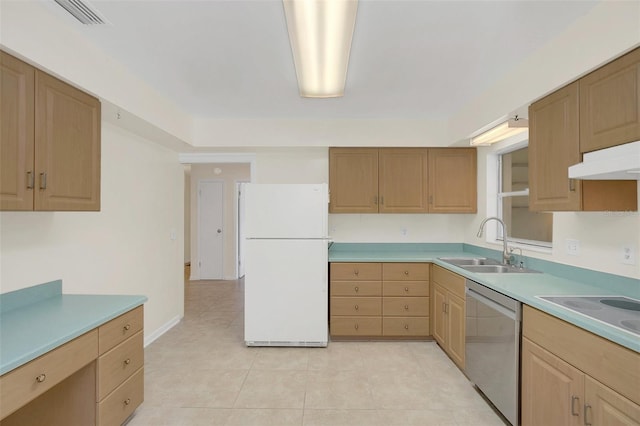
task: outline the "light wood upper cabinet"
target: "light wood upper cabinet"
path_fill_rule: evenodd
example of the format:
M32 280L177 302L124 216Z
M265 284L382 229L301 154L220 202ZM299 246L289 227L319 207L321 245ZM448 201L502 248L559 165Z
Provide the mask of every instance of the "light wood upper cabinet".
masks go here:
M100 210L100 102L95 98L47 74L37 71L36 76L36 125L35 129L37 185L39 189L36 194L35 205L37 210Z
M330 170L329 181L331 197L329 213L474 213L477 209L477 179L476 152L474 148L330 148L329 153Z
M638 48L587 75L579 80L580 104L580 149L582 153L640 140L640 48Z
M530 192L529 197L530 211L637 211L637 181L605 181L568 179L568 167L581 161L579 130L579 83L574 82L532 104L529 108L529 176Z
M101 121L99 100L5 53L0 50L2 87L1 101L2 105L0 152L0 210L89 211L100 210L100 130Z
M378 212L383 213L423 213L428 211L428 202L427 171L428 165L426 149L399 148L399 149L386 148L379 150L379 201Z
M573 83L532 104L529 108L529 161L530 209L536 211L572 211L581 210L581 181L568 179L568 167L580 161L578 123L578 83Z
M477 213L477 154L475 148L429 148L429 175L428 179L429 191L429 213Z
M329 213L378 213L378 150L371 148L330 148L329 153L330 174L329 172L330 196Z
M0 114L0 210L33 210L34 148L34 113L35 69L31 66L4 52L0 51Z

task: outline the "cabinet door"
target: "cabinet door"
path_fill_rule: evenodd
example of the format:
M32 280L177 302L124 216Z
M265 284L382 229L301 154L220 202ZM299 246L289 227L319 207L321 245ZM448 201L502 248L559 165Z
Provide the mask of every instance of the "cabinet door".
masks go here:
M445 311L444 311L447 300L446 291L445 289L435 283L432 283L433 295L432 297L433 303L431 311L432 315L431 324L432 322L432 334L436 341L441 344L442 347L445 348L446 331Z
M636 426L640 425L640 406L625 398L621 395L586 375L585 380L585 398L586 404L585 413L585 424L613 426Z
M460 369L464 370L465 362L465 324L466 320L465 313L465 301L462 299L450 293L449 292L448 297L447 314L448 326L446 331L447 347L450 356Z
M100 211L100 102L95 98L59 80L40 71L36 71L35 154L36 183L35 210L81 211Z
M429 213L475 213L477 209L477 156L475 148L430 148L429 153L429 176L428 180L429 186Z
M640 47L614 61L587 75L579 80L580 102L580 152L586 152L640 140Z
M330 196L329 213L378 213L378 150L371 148L329 148L329 166L330 172L329 176Z
M532 104L529 108L529 155L530 211L581 211L581 181L568 179L568 167L582 161L579 149L578 108L578 83L575 82Z
M521 420L522 426L583 425L584 386L584 374L580 371L526 338L522 338L522 353L521 412Z
M4 52L0 51L0 150L0 210L33 210L34 146L34 105L35 69L29 65Z
M409 148L395 149L379 149L379 213L426 213L428 209L427 195L428 189L427 180L428 176L427 171L428 164L427 149L418 148L414 149Z

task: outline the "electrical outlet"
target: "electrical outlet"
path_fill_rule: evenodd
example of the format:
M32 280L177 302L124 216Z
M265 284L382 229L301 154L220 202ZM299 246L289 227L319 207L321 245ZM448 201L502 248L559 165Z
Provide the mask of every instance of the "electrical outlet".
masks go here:
M622 258L621 262L624 264L635 265L636 263L636 251L634 247L630 245L626 245L622 247Z
M578 240L571 239L567 239L565 240L566 244L566 251L568 255L577 256L581 255L580 254L580 241Z

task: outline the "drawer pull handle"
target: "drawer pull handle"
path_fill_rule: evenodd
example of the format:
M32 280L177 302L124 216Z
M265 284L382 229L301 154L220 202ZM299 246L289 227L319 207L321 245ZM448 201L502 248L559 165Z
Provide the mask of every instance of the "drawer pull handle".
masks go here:
M130 405L131 401L130 398L128 398L124 400L124 405Z
M36 382L41 383L45 381L46 379L46 374L42 373L36 377Z
M405 269L404 274L408 276L409 275L409 271L407 269L406 271Z
M404 327L407 331L409 328L408 324L405 324Z
M356 293L359 291L359 287L357 286L354 288Z
M359 329L359 325L357 324L356 323L354 327L356 331L357 330Z
M407 310L409 310L409 305L404 305L404 309Z
M589 422L588 419L588 411L592 410L591 409L591 405L587 404L585 404L584 409L584 425L587 426L591 426L593 422Z
M354 269L354 274L357 276L359 274L359 270L357 268L355 271Z
M131 327L130 324L126 324L123 328L124 331L129 331Z
M124 360L124 364L127 365L129 365L131 362L130 358L126 358L128 359Z
M355 310L359 310L359 306L357 304L355 305L354 306Z
M404 289L405 292L408 292L409 290L408 286L407 288L406 286Z

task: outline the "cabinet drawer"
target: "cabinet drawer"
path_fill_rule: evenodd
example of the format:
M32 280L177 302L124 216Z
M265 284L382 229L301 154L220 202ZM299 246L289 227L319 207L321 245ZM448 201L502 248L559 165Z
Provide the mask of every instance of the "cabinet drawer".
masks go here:
M382 285L381 281L360 281L356 282L350 281L332 281L330 285L331 296L381 296L382 292Z
M429 316L429 297L385 297L382 302L383 308L383 316Z
M134 372L144 365L143 337L143 332L141 331L101 356L98 360L98 380L97 384L98 390L98 402L106 396L115 388L123 382Z
M126 381L117 388L106 398L102 402L98 403L98 426L114 426L121 425L134 411L144 400L144 368L141 368L136 372Z
M429 296L429 281L385 281L383 284L383 296Z
M370 316L381 315L381 297L331 297L331 315Z
M330 330L331 335L336 336L380 336L382 329L382 319L379 317L331 317Z
M385 317L383 320L383 336L430 336L429 327L429 317Z
M0 400L2 404L2 419L22 406L48 390L97 358L98 354L98 332L93 330L0 377Z
M410 280L423 281L429 279L429 264L425 263L385 263L382 267L382 274L383 280Z
M99 327L99 354L103 354L139 331L143 329L143 306L140 306L122 315Z
M357 280L370 281L381 280L382 274L382 265L379 263L331 263L330 272L331 281Z
M445 288L455 295L464 299L465 297L465 278L439 266L435 265L433 267L433 273L432 280L438 283Z

